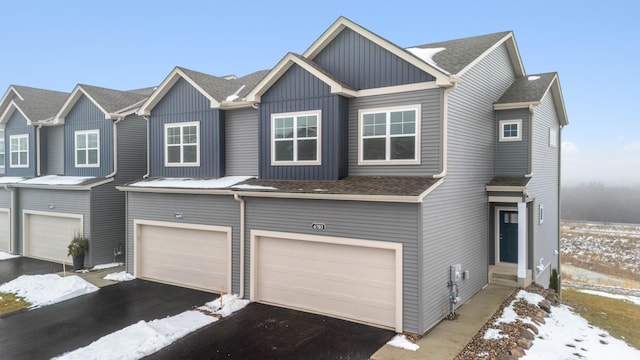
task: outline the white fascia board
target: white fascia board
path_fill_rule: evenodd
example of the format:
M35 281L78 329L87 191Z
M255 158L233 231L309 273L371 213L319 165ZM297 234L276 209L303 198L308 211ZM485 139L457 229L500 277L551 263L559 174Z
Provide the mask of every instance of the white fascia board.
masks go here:
M162 193L169 194L167 193L180 194L194 194L233 195L233 191L226 189L209 189L187 188L170 188L148 187L124 186L117 186L116 189L120 191L127 192L133 192L156 193Z
M294 199L305 199L328 200L353 201L385 202L404 203L418 203L422 201L421 196L378 195L342 194L325 194L303 193L289 193L279 192L257 191L238 191L233 193L243 197L281 198Z
M24 100L23 98L13 86L10 86L0 101L0 109L1 109L7 105L9 101L10 96L12 93L16 95L20 100Z
M437 188L444 182L444 178L440 178L436 183L432 185L421 194L420 194L419 198L419 202L423 202L424 198L433 191Z
M28 188L38 189L59 190L65 190L76 191L91 190L92 188L112 182L116 179L111 177L86 185L55 185L33 184L17 183L12 185L13 187Z
M450 75L442 70L432 66L408 51L383 38L351 21L343 17L339 17L303 54L303 57L313 60L345 27L347 27L395 55L424 71L436 77L436 84L440 86L451 86Z
M511 32L497 42L465 67L456 74L459 76L461 76L476 65L485 58L485 57L503 44L506 44L507 49L515 74L516 78L519 78L525 76L524 68L513 34Z
M538 101L533 101L531 102L507 103L495 104L493 106L494 110L506 110L517 109L528 108L532 106L536 106L540 104L542 102Z
M523 192L526 188L526 186L503 186L495 185L489 186L491 185L486 185L486 191L503 192Z
M26 119L27 125L32 125L32 121L29 118L20 108L13 100L9 102L9 104L5 110L1 116L0 114L0 129L4 129L6 124L9 120L9 119L14 112L17 111Z
M551 89L555 104L556 111L560 120L560 125L564 126L569 124L562 92L557 73L552 81Z
M253 106L254 103L249 101L242 100L240 101L232 101L234 102L224 101L220 102L220 109L228 110L233 109L249 108Z
M105 119L110 119L112 118L111 114L107 111L84 90L81 85L76 85L76 86L63 105L53 119L53 124L64 124L65 118L74 106L80 97L83 95L87 97L105 116Z

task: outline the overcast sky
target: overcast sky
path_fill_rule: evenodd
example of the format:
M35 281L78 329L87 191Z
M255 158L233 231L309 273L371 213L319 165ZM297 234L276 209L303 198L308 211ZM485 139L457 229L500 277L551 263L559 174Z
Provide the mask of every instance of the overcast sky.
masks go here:
M104 1L46 1L23 0L3 2L0 62L0 92L4 92L12 84L69 92L79 83L124 90L158 85L176 65L215 75L235 74L240 76L258 70L271 68L288 52L301 53L341 15L400 46L405 47L508 30L513 30L527 74L558 71L570 124L563 131L563 185L595 181L610 185L640 183L640 113L638 88L640 48L639 4L627 1L615 6L616 1L454 1L374 1L326 0L313 2L301 1L207 1L203 0L155 1L114 0Z

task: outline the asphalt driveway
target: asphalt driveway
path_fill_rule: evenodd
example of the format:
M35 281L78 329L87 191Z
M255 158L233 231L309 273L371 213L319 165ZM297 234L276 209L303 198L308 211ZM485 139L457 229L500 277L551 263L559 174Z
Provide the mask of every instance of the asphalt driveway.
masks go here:
M395 335L393 331L381 329L336 319L262 304L252 302L244 309L226 318L200 329L146 359L280 359L367 359Z
M4 260L0 260L0 284L2 284L12 280L22 275L30 275L54 273L63 271L62 264L47 261L24 257L15 258ZM71 266L66 266L67 271L73 271Z

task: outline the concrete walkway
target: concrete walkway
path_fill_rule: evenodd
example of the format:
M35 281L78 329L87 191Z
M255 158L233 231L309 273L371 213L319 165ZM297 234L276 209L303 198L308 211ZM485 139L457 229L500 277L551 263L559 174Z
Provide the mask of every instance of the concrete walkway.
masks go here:
M417 351L412 351L398 348L389 345L385 345L373 355L370 359L381 360L402 360L433 359L452 360L491 317L502 303L514 292L515 288L495 285L490 285L475 295L455 311L460 315L456 321L443 320L417 342L420 347Z
M80 277L98 287L102 287L116 284L119 282L102 279L107 275L113 273L124 271L125 269L124 264L123 266L115 267L94 271L85 272L85 273L80 272L76 272L72 270L66 272L66 276L75 275ZM63 277L64 273L63 272L59 272L58 275Z

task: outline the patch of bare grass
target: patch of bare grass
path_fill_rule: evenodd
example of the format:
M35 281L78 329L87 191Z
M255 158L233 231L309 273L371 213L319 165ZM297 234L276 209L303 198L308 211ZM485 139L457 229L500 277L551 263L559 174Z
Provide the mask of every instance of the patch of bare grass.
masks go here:
M624 341L635 348L640 349L640 328L634 324L640 324L640 306L634 304L623 300L615 299L594 295L582 293L570 288L564 288L562 293L564 301L575 306L575 310L591 324L607 331L613 336Z
M0 293L0 315L10 313L24 309L30 306L31 304L22 298L11 293Z

